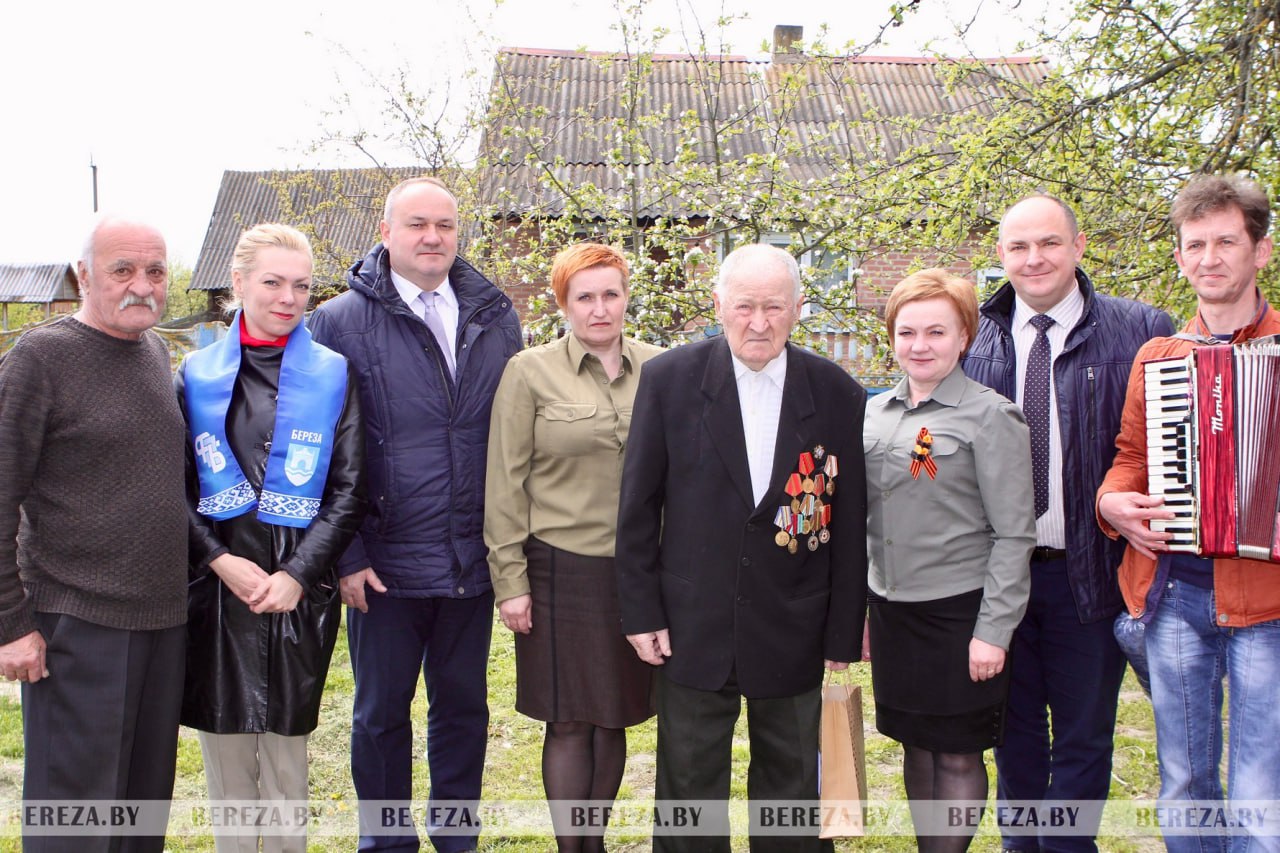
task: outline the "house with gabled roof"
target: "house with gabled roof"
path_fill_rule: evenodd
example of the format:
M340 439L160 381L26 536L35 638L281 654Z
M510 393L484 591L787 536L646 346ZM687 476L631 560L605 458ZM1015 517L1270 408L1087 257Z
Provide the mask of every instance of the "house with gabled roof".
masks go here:
M777 147L761 130L776 127L800 143L784 166L794 179L821 181L842 165L833 158L895 161L914 148L933 144L933 133L945 120L964 115L979 121L1000 109L1009 92L1001 83L1016 82L1030 89L1045 80L1049 66L1044 59L1023 57L965 60L919 57L842 56L814 58L795 51L799 27L777 27L773 57L764 60L738 55L643 55L507 47L498 52L483 150L489 166L481 196L497 203L511 216L567 214L563 188L591 184L615 195L641 186L641 215L695 217L707 212L695 199L658 197L643 190L648 178L683 159L704 163L771 154ZM646 117L630 152L643 152L643 160L615 156L616 131L629 112ZM751 120L769 112L777 121L754 125Z
M777 27L772 55L765 60L738 55L636 55L507 47L497 54L481 156L483 171L478 195L515 230L536 241L536 222L571 216L582 222L576 235L591 239L600 221L623 210L640 228L672 218L703 224L704 255L721 256L741 235L787 247L812 271L818 293L840 291L843 302L871 315L881 310L889 288L901 278L914 258L890 247L835 239L847 235L806 231L805 215L827 205L841 205L876 181L877 171L897 168L915 152L946 153L944 129L987 121L1007 108L1011 94L1041 85L1050 71L1045 59L1023 57L955 60L928 57L810 56L797 50L802 34L797 27ZM846 325L831 314L811 317L811 330L837 360L848 362L859 354ZM792 221L752 222L754 201L785 184L799 199ZM966 258L977 245L977 233L955 253ZM974 279L999 278L1000 270L977 269ZM746 169L724 170L727 162L746 163ZM734 186L716 181L728 171ZM917 208L908 217L932 215Z

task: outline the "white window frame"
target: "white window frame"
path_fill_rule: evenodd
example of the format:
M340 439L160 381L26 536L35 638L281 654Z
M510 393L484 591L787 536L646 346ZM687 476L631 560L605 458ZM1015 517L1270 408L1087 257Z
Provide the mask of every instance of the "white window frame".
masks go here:
M988 267L976 271L975 276L977 292L980 299L992 293L1001 284L1007 279L1006 271L1000 267Z
M793 241L793 234L778 232L769 232L763 235L759 241L789 251ZM802 270L812 269L816 265L820 254L825 254L825 250L820 248L808 250L797 259ZM845 255L846 262L845 271L845 282L852 284L856 278L854 274L858 267L855 255ZM806 300L801 310L801 321L819 314L819 306L815 303ZM823 324L819 326L809 326L814 333L844 333L843 329L835 324ZM826 286L819 285L824 291L831 286L829 282ZM853 306L857 306L856 291Z

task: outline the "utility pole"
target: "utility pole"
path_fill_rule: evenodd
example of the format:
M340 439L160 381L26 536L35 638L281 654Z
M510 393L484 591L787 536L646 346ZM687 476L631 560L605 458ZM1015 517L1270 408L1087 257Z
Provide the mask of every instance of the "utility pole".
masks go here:
M92 180L93 208L94 213L98 213L98 194L97 167L93 160L92 153L90 159L90 165Z

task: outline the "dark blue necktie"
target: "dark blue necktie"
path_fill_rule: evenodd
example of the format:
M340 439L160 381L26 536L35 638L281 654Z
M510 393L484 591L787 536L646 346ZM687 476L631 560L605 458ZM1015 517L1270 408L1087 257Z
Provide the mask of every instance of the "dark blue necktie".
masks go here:
M1047 510L1049 502L1050 410L1051 352L1046 330L1056 322L1050 315L1039 314L1031 318L1030 323L1037 329L1037 335L1029 353L1023 387L1022 406L1030 432L1036 518L1042 516Z

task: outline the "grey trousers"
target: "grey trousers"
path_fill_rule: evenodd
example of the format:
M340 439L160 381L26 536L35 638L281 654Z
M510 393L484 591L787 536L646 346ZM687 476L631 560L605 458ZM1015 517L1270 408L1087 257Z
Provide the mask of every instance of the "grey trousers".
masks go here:
M265 805L279 800L280 817L287 822L295 815L298 808L305 808L308 794L307 736L284 736L271 733L251 734L215 734L199 732L211 808L217 807L220 801L227 801L226 806L242 806L260 802ZM215 830L215 846L217 853L256 853L260 836L264 853L306 853L306 825L283 826L268 820L266 829L261 836L247 828Z

